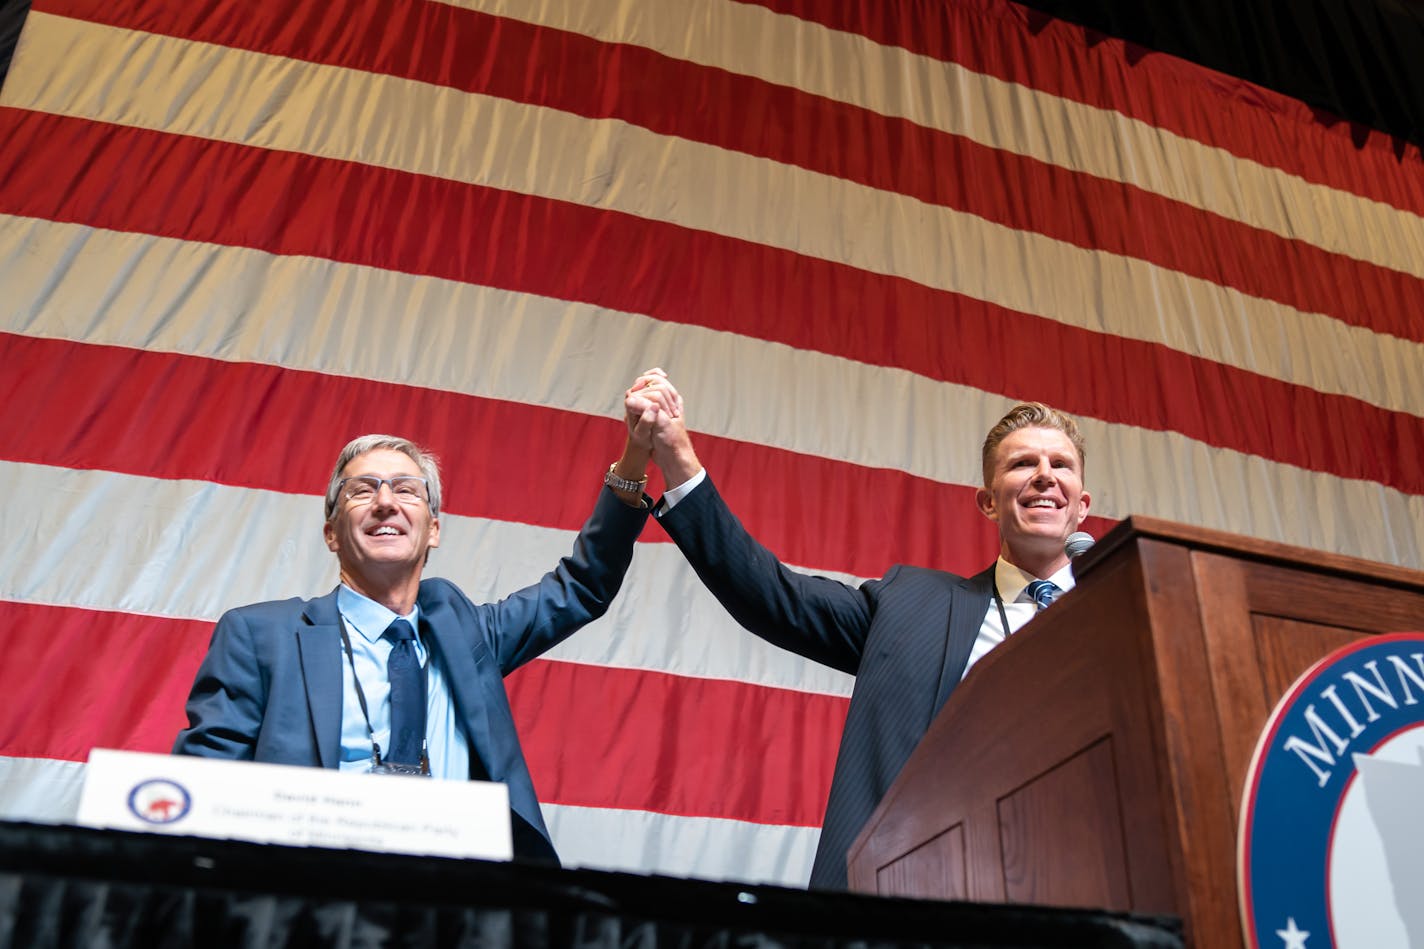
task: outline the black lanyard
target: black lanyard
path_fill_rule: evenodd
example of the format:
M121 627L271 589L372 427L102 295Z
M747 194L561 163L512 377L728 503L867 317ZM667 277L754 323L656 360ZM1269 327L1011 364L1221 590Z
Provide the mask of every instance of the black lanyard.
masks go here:
M993 598L997 607L1001 622L1005 641L1010 635L1010 631L1005 608L1000 591L997 585L997 577L994 577L992 585Z
M422 737L422 746L418 771L410 766L383 762L379 745L375 738L369 715L368 706L354 662L354 655L344 617L339 615L339 623L343 645L353 676L353 682L358 700L372 745L373 773L390 773L431 775L426 738ZM429 696L429 659L423 670L425 677L425 694Z

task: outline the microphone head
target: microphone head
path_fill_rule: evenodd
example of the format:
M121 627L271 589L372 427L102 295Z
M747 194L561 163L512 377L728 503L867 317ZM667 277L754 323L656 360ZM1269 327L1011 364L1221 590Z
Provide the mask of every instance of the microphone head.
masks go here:
M1065 542L1065 551L1070 560L1075 559L1090 548L1096 543L1095 538L1090 533L1079 531L1070 535Z

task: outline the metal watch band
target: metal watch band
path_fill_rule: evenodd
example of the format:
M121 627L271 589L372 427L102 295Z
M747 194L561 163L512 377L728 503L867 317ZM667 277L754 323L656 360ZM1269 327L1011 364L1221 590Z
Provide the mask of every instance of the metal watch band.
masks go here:
M622 478L614 474L616 461L608 470L604 477L604 484L617 491L641 494L647 481L646 475L641 481L634 481Z

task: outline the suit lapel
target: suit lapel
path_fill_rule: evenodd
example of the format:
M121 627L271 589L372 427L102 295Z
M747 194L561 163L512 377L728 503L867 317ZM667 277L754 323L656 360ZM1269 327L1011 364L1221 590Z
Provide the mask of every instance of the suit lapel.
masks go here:
M308 602L302 616L309 625L296 629L296 636L308 709L311 720L318 761L322 768L338 767L344 701L342 664L344 657L341 646L339 613L336 603L336 590L329 594Z
M422 615L422 633L428 635L444 666L446 682L460 720L464 725L466 737L472 745L471 754L478 756L486 772L490 774L491 759L494 749L486 703L479 694L484 678L480 674L471 643L460 635L458 618L445 599L431 596L428 601L423 595L420 603Z
M964 669L985 617L991 597L995 565L991 564L987 569L974 577L962 580L952 591L944 659L934 707L934 715L938 712L962 677Z

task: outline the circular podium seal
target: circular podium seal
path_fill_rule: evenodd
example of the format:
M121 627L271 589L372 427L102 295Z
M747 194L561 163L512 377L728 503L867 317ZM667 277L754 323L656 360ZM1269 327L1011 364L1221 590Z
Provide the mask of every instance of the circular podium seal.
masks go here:
M1282 697L1261 734L1245 781L1238 837L1238 893L1246 945L1252 949L1382 949L1424 946L1424 782L1424 633L1399 633L1367 637L1331 653L1306 671Z

